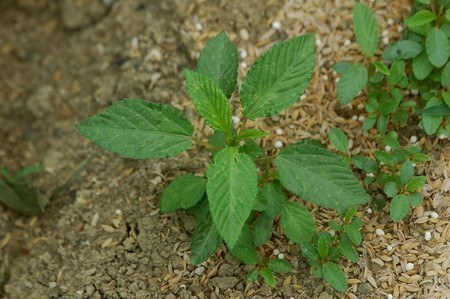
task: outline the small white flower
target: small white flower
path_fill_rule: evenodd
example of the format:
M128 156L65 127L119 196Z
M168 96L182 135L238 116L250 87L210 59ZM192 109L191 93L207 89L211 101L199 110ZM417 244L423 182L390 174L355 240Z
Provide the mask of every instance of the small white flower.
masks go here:
M394 20L391 18L390 17L387 21L387 24L391 26L394 24Z
M238 125L240 124L241 120L239 116L232 116L232 120L233 124L237 126Z
M246 50L244 49L240 51L240 57L243 59L247 58L248 54Z
M283 147L283 143L280 141L276 141L274 145L276 149L277 147L278 149Z
M382 33L382 36L385 37L389 35L389 31L388 30L384 30Z
M322 45L322 41L319 37L318 39L316 39L315 43L317 47L320 47Z
M279 128L276 130L276 134L279 135L283 135L283 130Z
M389 37L385 36L384 38L383 36L383 43L386 45L390 44L389 43Z
M431 238L432 237L431 232L427 231L426 231L424 235L424 239L427 241L429 241Z
M410 91L413 96L417 96L419 94L419 90L417 89L413 89Z
M375 231L375 233L379 236L384 236L385 234L384 230L380 228L377 228Z
M392 150L391 146L387 145L386 144L385 149L386 152L390 152Z
M413 144L417 142L418 140L417 136L413 135L410 137L410 143Z
M405 267L406 271L410 271L414 269L415 265L412 263L407 263Z
M436 219L440 216L439 215L438 213L433 211L430 215L432 218Z
M374 173L370 172L372 173L367 173L366 176L369 177L375 177Z
M390 251L394 248L390 245L388 245L387 248L388 251Z
M346 41L345 39L344 46L350 46L351 44L351 40L347 39Z
M279 249L274 249L273 251L273 255L276 256L279 254L280 254L280 253Z
M372 214L373 212L374 211L370 208L369 208L365 211L369 214Z
M198 31L202 31L203 30L203 26L202 23L198 22L195 24L195 29Z
M272 24L272 28L276 30L280 30L281 28L281 23L278 21L274 21Z
M277 256L279 260L280 258L280 260L284 259L284 254L283 253L279 253Z

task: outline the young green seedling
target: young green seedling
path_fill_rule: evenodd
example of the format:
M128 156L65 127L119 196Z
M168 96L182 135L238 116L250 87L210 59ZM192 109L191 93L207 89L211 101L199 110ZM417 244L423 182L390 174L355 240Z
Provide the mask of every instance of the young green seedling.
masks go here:
M307 140L287 146L274 156L267 156L257 141L268 134L259 130L246 128L247 121L271 116L293 105L300 97L309 83L314 67L314 34L306 34L275 44L269 51L258 58L243 80L240 90L240 101L243 118L240 126L233 127L231 105L229 99L236 87L238 65L237 50L224 33L220 33L207 43L198 60L197 71L185 69L186 89L198 113L215 132L209 140L199 139L193 136L194 128L177 110L169 106L136 99L126 99L116 102L104 112L86 119L76 126L82 134L97 144L124 157L139 159L172 157L189 148L195 143L209 149L213 158L204 175L185 174L175 179L164 191L161 201L161 212L170 213L180 209L186 209L194 214L197 220L197 228L191 243L191 262L196 265L208 259L224 241L233 256L247 264L258 265L251 277L261 275L270 286L275 284L273 272L285 272L289 270L285 262L268 260L254 249L261 246L270 239L273 225L279 221L287 237L294 243L305 244L310 242L315 234L315 220L310 211L298 201L289 199L293 194L327 208L343 210L369 202L370 198L354 176L346 162L338 155L328 151L317 141Z

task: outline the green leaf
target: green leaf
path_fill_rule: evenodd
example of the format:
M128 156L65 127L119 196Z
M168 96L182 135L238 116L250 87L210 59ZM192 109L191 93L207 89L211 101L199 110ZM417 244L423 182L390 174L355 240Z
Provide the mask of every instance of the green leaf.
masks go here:
M399 194L392 199L390 207L390 214L391 218L394 222L398 222L402 220L407 214L409 211L410 207L409 200L408 196L407 196L403 194Z
M266 202L267 207L265 211L267 215L273 218L277 217L282 210L286 199L282 189L276 184L272 182L264 185L260 192L261 196L263 196Z
M421 123L426 133L429 135L436 133L442 121L443 117L441 116L435 116L423 114L422 117ZM441 100L439 98L433 97L427 103L425 107L425 108L429 108L440 105L441 104Z
M401 40L385 48L383 55L383 60L396 60L411 59L419 55L422 51L422 46L417 42L409 40Z
M173 212L178 209L186 209L194 206L197 202L201 200L205 192L206 188L206 180L202 177L197 176L189 174L187 175L182 175L170 183L168 187L164 191L161 200L161 213L169 213Z
M200 264L208 259L212 255L213 255L223 241L218 231L214 225L212 219L210 212L207 209L207 213L205 213L204 217L197 217L197 227L195 232L192 237L190 246L191 250L191 255L190 259L192 264L196 265ZM207 200L204 204L208 205Z
M337 221L332 220L328 222L328 226L334 230L335 231L340 231L342 228L343 227L336 222Z
M362 220L357 217L354 217L351 222L351 223L348 224L343 226L344 231L352 242L354 244L358 247L361 243L362 239L360 231L360 229L363 223Z
M353 64L345 73L338 83L338 97L339 103L343 105L348 103L352 101L357 95L365 86L368 80L368 74L367 70L363 65L359 64Z
M346 208L366 203L371 199L357 180L346 162L338 155L316 146L311 146L311 142L303 141L287 147L281 151L279 155L275 160L275 164L280 174L280 178L283 185L289 190L304 199L318 204L328 208Z
M375 15L370 8L363 4L358 2L356 2L353 9L353 14L354 30L356 39L366 56L370 57L374 54L377 47L379 34L378 30L377 21Z
M412 206L417 206L421 204L423 200L423 196L418 192L414 192L408 195L409 200L409 204Z
M445 103L449 108L450 106L450 92L446 91L443 91L442 94L443 99Z
M257 280L259 275L259 270L256 268L255 268L251 270L247 276L247 282L252 282Z
M385 194L390 197L392 198L396 196L398 193L398 188L396 182L391 181L386 184L385 183L384 190Z
M437 28L433 28L433 29L429 31L426 37L426 49L430 63L436 67L442 67L447 61L450 55L450 45L447 37L445 33L441 29Z
M393 85L399 84L403 79L405 76L405 61L403 60L394 60L390 68L390 75L388 78L389 83Z
M217 83L227 98L229 98L235 89L237 81L238 69L238 56L236 47L231 43L226 34L222 32L207 42L205 47L200 54L197 64L198 72L199 73L212 79Z
M341 152L346 153L348 150L349 141L347 137L343 131L339 128L331 128L328 134L328 136L332 145Z
M230 253L235 257L244 263L248 265L255 265L258 261L258 256L253 246L252 235L249 228L246 223L242 228L242 230L239 235L240 235L238 240L236 244L233 248L230 248Z
M336 72L338 74L343 74L350 68L352 64L346 61L341 61L333 65L332 70Z
M252 229L252 234L253 242L256 247L259 247L263 245L270 239L272 232L273 218L272 218L265 213L263 213L254 221Z
M304 242L300 244L301 248L301 254L309 261L307 262L311 265L314 265L319 264L319 257L316 249L311 242Z
M444 86L450 86L450 62L447 62L445 66L442 71L441 78L441 84Z
M292 269L291 265L287 262L283 260L277 259L271 259L267 265L267 267L271 270L275 272L282 273L289 273L293 270Z
M338 249L341 254L351 261L356 263L357 262L359 261L359 255L358 253L351 243L345 243L341 242L338 246Z
M390 74L390 72L386 65L381 61L374 61L372 63L379 72L385 75L389 76Z
M423 187L423 186L426 182L426 176L414 176L407 185L406 187L406 191L411 192L417 191L419 189Z
M404 186L410 182L414 175L415 169L412 163L408 161L409 162L405 162L400 168L399 175L400 173L400 182L401 186Z
M322 264L322 269L324 278L331 286L337 290L342 292L346 292L348 287L346 275L339 265L335 263L329 262Z
M319 255L319 257L323 260L328 255L329 251L329 246L327 238L323 235L320 235L318 240L317 243L317 251Z
M251 159L248 155L239 153L237 147L229 147L221 150L214 158L214 163L209 165L207 173L207 192L213 220L215 225L229 247L233 248L238 240L239 234L255 203L258 190L257 185L257 173L256 168Z
M283 208L281 218L281 225L287 237L292 241L299 244L311 241L312 238L315 232L315 222L313 217L310 211L305 207L301 205L297 202L286 201Z
M364 131L367 131L374 127L375 123L376 125L377 118L368 118L364 119L363 123L362 128Z
M223 132L228 136L230 136L232 131L231 110L230 104L225 95L214 80L207 77L196 72L185 69L186 89L197 111L205 120L208 125L212 128Z
M39 214L43 212L44 208L48 203L48 199L43 195L33 188L28 188L20 184L10 185L1 179L0 180L0 203L15 211L25 215L32 215Z
M414 154L412 160L410 160L414 163L419 163L429 161L430 159L426 154L418 153L416 154Z
M25 167L19 170L15 175L16 180L19 180L25 177L30 175L39 173L43 171L44 170L44 166L41 164L36 164L38 165L34 165L26 167Z
M422 53L414 58L412 64L413 71L414 75L418 80L422 80L426 78L431 72L434 68L432 64L429 62L428 57L426 51L422 51Z
M76 127L80 133L98 145L106 149L116 153L123 157L138 159L159 158L172 157L177 155L188 148L192 145L191 138L194 128L176 109L166 105L151 103L144 100L130 99L125 99L115 103L100 114L92 116L77 124Z
M414 15L405 19L405 25L411 28L420 26L428 24L432 22L436 19L436 15L432 12L428 10L420 10Z
M394 131L389 131L384 137L384 138L383 142L387 145L388 145L393 149L399 148L400 145L398 141L398 134Z
M434 106L431 106L427 108L421 109L416 112L418 112L422 113L425 116L445 116L450 115L450 107L446 104L442 103Z
M237 139L238 142L242 140L249 139L256 139L264 137L268 135L268 133L255 129L249 129L243 131L238 134Z
M244 115L253 120L260 117L269 116L279 112L287 108L296 102L305 90L311 78L314 68L315 59L314 54L315 47L314 42L314 34L305 34L288 40L283 42L278 43L256 61L242 82L241 91L241 101Z
M263 277L266 284L273 288L273 286L274 288L276 283L274 275L272 271L266 268L264 268L260 270L260 275Z

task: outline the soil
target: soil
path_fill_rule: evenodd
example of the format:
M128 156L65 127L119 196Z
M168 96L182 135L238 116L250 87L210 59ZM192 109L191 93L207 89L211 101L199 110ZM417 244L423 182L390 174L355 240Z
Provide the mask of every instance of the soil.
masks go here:
M224 246L205 264L197 268L189 264L189 239L195 228L195 219L183 212L165 215L159 213L159 198L164 187L180 173L203 173L208 161L208 154L202 150L190 150L175 158L161 160L139 161L124 159L98 148L76 132L73 125L122 98L140 98L172 105L182 110L189 119L199 122L183 88L183 68L195 68L196 59L206 39L221 31L226 31L239 48L259 42L259 37L271 30L270 24L288 1L233 0L161 1L126 0L2 0L0 4L0 165L12 170L42 162L46 170L36 178L35 185L48 195L59 186L88 158L90 162L76 180L49 204L43 215L29 218L19 215L0 206L0 259L9 263L11 278L4 288L4 298L319 298L345 298L325 283L311 276L307 266L298 253L298 249L277 234L273 244L288 256L295 269L291 276L277 276L278 287L273 289L261 283L247 284L245 278L249 269L231 257ZM381 298L386 294L364 281L352 293L358 298ZM272 32L270 39L276 41L289 37L285 32ZM340 14L351 14L351 8L348 4ZM276 123L278 119L271 119L268 124ZM204 131L200 124L199 135Z

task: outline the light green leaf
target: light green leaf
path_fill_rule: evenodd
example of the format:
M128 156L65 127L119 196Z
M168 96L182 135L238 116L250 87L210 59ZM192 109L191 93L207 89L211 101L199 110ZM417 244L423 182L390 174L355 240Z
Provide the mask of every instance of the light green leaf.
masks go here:
M272 182L264 185L260 191L260 195L265 198L264 199L266 203L266 211L267 215L273 218L277 217L283 208L286 199L282 189L276 184Z
M264 153L260 146L257 145L255 141L251 140L247 140L243 146L239 147L239 152L242 153L246 154L252 158L253 159L257 158L263 155Z
M400 182L401 186L404 186L409 183L412 178L414 175L415 169L412 162L407 161L401 166L399 172L400 178Z
M363 4L358 2L356 2L353 9L353 14L354 30L356 38L358 43L362 49L366 56L370 57L374 54L377 47L379 34L378 30L377 21L375 15L370 8Z
M0 203L4 205L10 209L25 215L34 215L42 213L44 211L44 207L48 204L48 200L43 194L39 193L36 189L27 187L18 183L11 186L0 178Z
M315 47L314 42L314 34L305 34L277 44L259 58L254 64L242 82L241 91L241 101L244 115L253 120L260 117L269 116L279 112L289 107L297 101L306 88L311 78L314 68L315 59L314 54Z
M403 194L399 194L392 199L390 207L390 214L391 218L394 222L398 222L400 221L406 216L410 209L409 197Z
M293 270L292 269L291 265L287 262L283 260L277 259L271 259L267 265L267 267L271 270L275 272L282 273L289 273Z
M252 234L254 245L258 247L263 245L269 240L272 233L273 218L272 218L265 213L263 213L254 221L252 229Z
M317 243L317 251L319 255L322 260L328 255L329 251L329 246L327 238L323 235L320 235L318 240Z
M297 202L286 201L283 208L281 218L281 225L287 237L292 241L299 244L306 242L310 242L315 232L315 222L313 217L310 211L305 207L301 205Z
M445 66L442 71L441 78L441 84L444 86L450 86L450 62L447 62Z
M408 195L409 200L409 204L412 206L417 206L421 204L423 200L423 196L418 192L414 192Z
M383 60L398 60L411 59L419 55L422 51L422 45L417 42L409 40L401 40L385 48L383 55Z
M238 148L234 147L229 147L221 150L214 158L214 163L210 164L208 168L207 175L208 180L207 185L207 193L213 220L216 227L227 244L231 249L235 246L243 226L249 215L255 203L258 190L257 185L257 172L254 164L249 156L238 152Z
M324 278L331 286L337 290L342 292L346 292L348 287L346 275L345 273L338 264L331 262L327 262L322 265L322 270Z
M249 139L256 139L264 137L268 135L268 133L255 129L249 129L243 131L238 134L237 139L238 142L242 140Z
M357 217L354 217L351 222L351 223L344 225L343 228L344 231L352 242L354 244L358 247L361 243L362 239L360 231L360 229L363 223L362 220Z
M197 176L189 174L187 175L182 175L170 183L170 184L164 191L161 200L161 213L169 213L173 212L178 209L186 209L194 206L197 202L201 200L205 192L206 188L206 180L202 177Z
M207 77L196 72L185 69L186 88L190 97L193 102L196 109L201 116L205 119L206 123L214 129L224 132L227 136L231 135L232 128L231 119L231 109L230 104L226 97L214 80Z
M273 286L274 288L276 283L274 275L272 271L266 268L264 268L260 270L260 275L263 277L266 284L273 288Z
M332 70L339 74L343 74L350 68L352 64L346 61L340 61L333 65Z
M428 57L426 51L422 51L422 53L414 58L412 64L413 71L414 75L418 80L422 80L426 78L431 72L434 68L432 64L429 62Z
M304 199L318 204L328 208L341 208L346 209L350 207L366 203L370 200L370 198L355 177L346 162L338 155L318 146L312 146L310 142L304 141L287 147L281 151L279 155L275 160L275 164L280 174L280 178L283 185L289 190Z
M422 113L425 116L445 116L450 115L450 106L449 108L448 104L442 103L437 105L421 109L416 112L418 112Z
M205 217L197 217L197 227L195 232L192 237L191 242L191 255L190 259L192 264L196 265L200 264L208 259L212 255L213 255L223 241L222 238L213 223L211 215L208 209L204 216ZM208 204L206 200L205 202L206 206Z
M247 276L247 282L252 282L257 280L259 275L259 271L258 268L255 268L251 270Z
M396 196L398 193L398 188L396 182L391 181L391 182L386 183L384 187L384 193L388 196L392 198Z
M348 149L349 141L347 137L343 131L339 128L331 128L328 134L328 136L332 145L341 152L346 153Z
M417 191L418 190L423 187L423 186L426 182L426 176L414 176L407 185L406 187L406 191L411 192Z
M390 74L390 72L388 68L384 63L385 62L379 61L378 61L371 62L379 72L385 75L389 76Z
M191 138L194 129L192 125L175 109L169 106L148 102L144 100L130 99L125 99L115 103L100 114L92 116L77 124L76 127L80 133L98 145L106 149L116 153L123 157L137 159L162 158L175 156L188 148L192 145Z
M428 24L432 22L436 19L436 15L432 12L428 10L420 10L414 15L405 19L405 25L411 28L420 26Z
M230 248L230 253L236 258L248 265L255 265L258 261L258 256L254 248L253 244L252 235L249 228L246 223L242 228L242 230L239 234L239 238L236 244L233 248Z
M338 247L338 249L340 253L351 261L356 263L357 262L359 261L359 257L358 253L351 243L343 243L341 242Z
M423 114L422 117L421 123L426 133L429 135L436 133L442 121L443 117L444 116L435 116L427 114ZM436 97L432 97L427 103L425 107L426 108L430 108L441 105L441 100Z
M354 64L344 73L343 77L339 80L338 85L338 99L340 104L346 104L353 100L357 95L365 86L368 80L368 74L367 70L363 65L359 64Z
M430 63L436 67L442 67L447 62L450 55L450 45L447 37L445 33L441 29L437 28L433 28L433 29L429 31L426 37L426 49Z
M212 79L217 83L227 98L229 98L235 89L237 81L238 67L238 56L236 47L231 43L226 34L222 32L207 42L206 47L202 50L197 63L197 72Z

